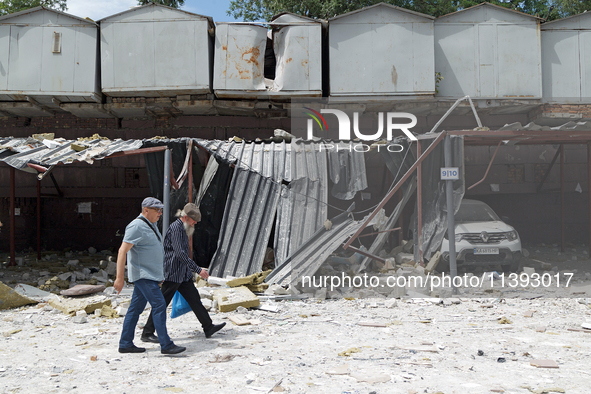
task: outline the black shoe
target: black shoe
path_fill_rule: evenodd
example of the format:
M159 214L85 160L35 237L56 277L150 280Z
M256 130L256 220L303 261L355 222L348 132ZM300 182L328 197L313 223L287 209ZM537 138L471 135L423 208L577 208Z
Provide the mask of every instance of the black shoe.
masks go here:
M146 351L146 349L144 348L138 347L134 345L130 346L132 347L121 348L121 347L118 349L119 353L141 353Z
M186 347L184 347L178 346L173 344L173 345L166 349L161 349L161 353L169 355L176 354L183 352L186 350Z
M150 334L146 335L142 335L141 337L141 341L146 342L155 343L159 343L159 340L157 336L153 334Z
M209 329L205 330L204 329L205 336L206 338L210 338L213 334L222 329L226 324L224 321L223 323L217 324L212 324Z

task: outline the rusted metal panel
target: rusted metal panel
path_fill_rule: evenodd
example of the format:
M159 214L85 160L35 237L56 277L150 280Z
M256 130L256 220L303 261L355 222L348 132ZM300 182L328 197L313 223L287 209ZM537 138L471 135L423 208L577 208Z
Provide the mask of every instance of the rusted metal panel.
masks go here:
M0 17L0 99L4 101L25 101L27 96L47 96L49 100L57 95L61 97L60 101L66 101L70 98L77 102L87 101L83 97L100 96L100 87L98 83L98 66L97 47L98 31L96 23L60 12L41 7Z
M237 24L223 23L217 25L215 44L214 79L214 90L240 90L250 91L255 90L265 91L264 74L264 59L267 37L267 27L250 24Z
M573 102L591 102L591 14L585 13L549 23L542 24L542 55L543 89L544 99L548 101Z
M219 23L216 31L214 73L214 90L217 97L224 98L269 98L285 96L297 96L316 97L322 95L322 22L286 13L275 18L270 24L272 30L256 24L234 23ZM275 79L265 79L265 53L272 49L275 59Z
M118 97L140 96L145 97L169 97L184 94L201 94L211 92L210 79L213 61L210 50L210 30L213 31L213 22L211 18L155 4L150 4L105 18L100 21L101 33L101 72L103 93L109 96Z
M365 95L415 95L434 94L435 88L433 17L421 14L385 4L380 4L337 17L329 20L330 96Z
M273 46L276 62L275 78L271 90L275 92L283 91L285 92L294 91L315 92L322 93L322 26L320 22L290 14L284 14L272 20L273 32ZM289 23L293 25L285 25Z
M542 93L541 47L540 34L540 18L485 3L438 18L435 22L435 69L443 78L438 84L439 97L461 97L466 95L479 98L541 99Z

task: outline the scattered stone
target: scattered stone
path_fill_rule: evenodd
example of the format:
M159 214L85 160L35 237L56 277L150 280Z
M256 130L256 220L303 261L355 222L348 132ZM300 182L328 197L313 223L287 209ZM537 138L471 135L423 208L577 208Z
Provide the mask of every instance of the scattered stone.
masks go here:
M11 288L0 282L0 310L15 308L26 305L34 304L38 302L28 297L23 296Z
M229 316L228 319L238 326L249 325L252 323L247 319L241 316Z
M266 271L257 273L244 277L232 279L227 281L226 285L230 287L237 287L245 285L258 285L263 283L265 279L271 272L271 269Z
M115 318L119 316L116 310L115 310L109 305L103 305L100 310L100 315L109 318Z
M273 284L269 286L269 287L264 293L264 294L271 295L289 295L290 293L288 290L277 284Z
M128 310L128 307L118 306L116 309L116 311L117 315L121 316L125 316Z
M530 361L530 365L531 365L537 368L559 368L558 364L555 361L547 359L537 359L539 360L534 360Z
M87 317L85 316L76 316L72 318L72 322L74 323L81 324L87 323Z
M111 276L116 276L117 272L117 264L114 262L108 262L108 264L106 268L106 273Z
M504 316L501 317L497 319L499 324L512 324L512 323L509 319Z
M355 373L351 373L350 376L354 378L359 382L376 383L382 383L389 382L391 379L390 375L384 373L373 375L366 373L357 372Z
M362 350L356 347L353 347L337 354L340 356L346 357L350 357L352 353L358 353Z
M60 295L71 296L75 296L91 294L101 292L106 289L104 285L75 285L74 287L64 290L60 291Z
M67 266L74 266L74 267L78 266L79 262L79 260L69 260L67 264Z
M531 275L535 273L535 268L531 267L523 267L523 273L529 275Z
M214 298L217 303L220 312L229 312L235 310L239 305L248 308L258 306L260 302L257 296L245 287L232 288L225 288L214 290Z
M77 311L82 310L89 314L98 310L100 315L100 309L105 305L111 306L111 299L103 299L106 297L102 297L99 299L86 299L82 300L70 299L65 299L56 297L49 300L49 304L56 309L66 314L70 315L74 315Z
M344 364L342 365L334 368L326 372L326 374L331 375L347 375L350 373L348 364Z
M92 255L96 254L97 250L93 247L89 247L88 250L89 254Z
M365 321L361 321L357 323L359 326L374 327L387 327L386 323L376 322Z
M317 290L314 295L314 298L321 300L325 300L327 297L327 289L325 288L321 288Z
M3 332L3 336L6 337L10 337L12 335L22 331L22 329L14 329L9 331Z
M211 299L203 298L202 297L201 301L205 309L209 311L211 309L213 305L213 301Z
M441 254L438 250L431 258L425 269L425 273L429 273L433 272L436 268L441 258Z

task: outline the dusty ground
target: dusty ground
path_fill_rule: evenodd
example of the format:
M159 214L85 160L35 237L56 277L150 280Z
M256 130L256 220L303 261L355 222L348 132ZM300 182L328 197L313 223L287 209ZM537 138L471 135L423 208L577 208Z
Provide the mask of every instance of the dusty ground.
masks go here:
M555 246L529 245L526 266L532 266L541 274L540 261L549 263L563 273L569 271L575 274L570 289L523 288L503 289L496 283L493 289L465 289L454 299L437 300L431 299L360 298L356 290L346 295L351 299L322 300L310 299L267 303L279 308L277 312L250 310L243 313L211 313L215 322L228 321L227 327L210 339L205 338L192 314L168 321L169 333L176 343L189 349L179 356L162 356L156 344L145 344L148 352L141 354L118 354L117 346L123 318L89 317L87 324L75 324L72 318L43 304L0 312L0 393L70 392L79 393L115 391L128 393L175 392L257 393L277 392L308 393L512 393L549 392L588 393L590 384L591 330L581 330L582 323L591 323L591 282L586 274L591 271L591 261L582 246L572 246L563 254ZM32 283L36 274L25 265L17 270L1 269L3 283L9 284L28 271ZM234 326L227 318L233 315L260 321L256 325ZM537 368L535 359L554 361L559 368ZM148 309L140 319L140 325L147 319ZM129 297L117 296L114 300L120 302Z

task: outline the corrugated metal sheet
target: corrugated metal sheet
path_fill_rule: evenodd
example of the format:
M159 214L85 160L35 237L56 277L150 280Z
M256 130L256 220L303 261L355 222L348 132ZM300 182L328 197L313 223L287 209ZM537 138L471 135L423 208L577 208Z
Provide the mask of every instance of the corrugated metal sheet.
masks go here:
M275 229L274 247L276 261L279 265L286 259L290 252L296 249L311 236L326 221L327 209L327 188L328 182L326 153L320 150L315 143L266 143L258 144L197 140L200 145L213 152L220 158L234 163L236 167L227 202L216 254L212 260L210 268L212 275L225 276L246 275L257 272L261 269L264 256L274 223ZM281 184L288 181L289 185Z
M349 217L348 212L345 212L332 220L333 225L330 230L326 230L324 227L320 229L309 239L282 264L275 269L265 280L266 283L294 284L301 280L302 276L312 276L318 269L330 254L335 250L360 227L363 221L357 222ZM353 210L353 205L349 210Z
M385 4L380 4L334 18L329 20L330 96L365 95L433 95L435 91L434 44L433 17Z
M328 163L326 153L319 151L319 144L312 143L292 142L291 147L290 166L287 181L291 181L288 186L283 185L281 196L278 207L274 243L274 248L276 265L281 265L292 252L296 250L320 228L327 218L328 186Z
M435 22L435 71L440 73L443 78L438 85L439 97L460 97L468 95L474 98L525 98L540 99L542 94L540 18L486 3L438 18Z
M547 101L573 102L578 103L591 101L591 57L591 13L588 12L571 17L543 24L541 28L542 54L543 96Z
M559 126L552 127L548 126L540 126L533 122L528 123L525 126L518 122L507 124L499 129L499 131L563 131L588 131L591 127L591 122L587 121L579 122L574 122L570 121ZM566 136L569 134L565 133L565 139L569 139Z
M68 164L83 161L91 164L95 160L99 160L114 153L133 150L141 148L143 144L143 140L127 140L129 141L117 140L113 141L106 139L97 139L83 142L90 147L79 152L72 149L71 146L75 141L67 140L60 138L53 140L40 140L33 138L11 138L0 139L0 160L17 169L33 173L37 173L37 171L29 167L28 163L39 165L46 168L49 168L58 164Z
M0 17L0 83L0 101L26 101L28 96L36 99L51 108L59 109L59 105L51 102L52 97L59 98L59 102L77 102L94 101L101 96L98 75L98 25L94 22L43 7L37 7L21 12Z
M151 97L211 93L210 79L212 68L213 45L209 31L214 28L212 18L156 4L149 4L105 18L100 21L101 39L101 71L103 92L110 96L136 96Z
M363 152L354 149L355 142L341 142L333 143L337 149L328 151L330 172L330 177L334 185L331 191L332 196L344 200L349 200L353 198L357 192L368 188L365 165L365 156Z

